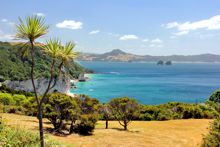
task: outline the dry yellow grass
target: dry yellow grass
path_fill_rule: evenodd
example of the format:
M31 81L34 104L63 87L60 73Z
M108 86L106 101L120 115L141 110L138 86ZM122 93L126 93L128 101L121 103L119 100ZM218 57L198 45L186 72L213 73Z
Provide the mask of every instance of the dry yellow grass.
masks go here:
M99 121L94 132L92 136L81 136L76 134L70 135L66 137L61 137L50 135L53 138L65 144L71 144L71 146L90 147L156 147L154 146L163 147L193 147L200 146L202 141L203 134L205 134L208 132L208 128L211 120L205 119L189 119L187 120L181 120L159 121L136 121L132 122L129 126L129 131L124 131L120 130L121 126L115 121L111 121L109 124L110 129L104 129L105 126L103 121ZM3 118L7 120L9 124L18 125L23 126L32 130L37 130L38 126L38 122L35 117L31 117L19 115L11 114L3 114ZM52 127L48 124L44 124L45 127Z

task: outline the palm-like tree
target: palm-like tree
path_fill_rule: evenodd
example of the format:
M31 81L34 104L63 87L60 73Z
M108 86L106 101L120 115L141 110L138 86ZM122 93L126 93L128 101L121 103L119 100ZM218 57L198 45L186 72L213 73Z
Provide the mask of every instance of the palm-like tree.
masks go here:
M55 79L54 78L55 66L55 64L57 60L61 55L61 51L62 47L61 42L59 39L50 39L46 41L46 45L42 46L44 52L51 57L52 61L51 62L50 77L47 88L45 92L42 97L40 104L40 105L42 104L44 100L46 95L49 91L51 89L56 85L56 80L58 79ZM52 85L51 85L53 80L54 79L54 80L54 84Z
M58 67L58 77L62 74L61 73L62 67L68 67L68 66L71 60L72 62L79 54L78 52L74 51L75 44L74 43L70 41L71 42L68 42L63 46L60 45L59 50L56 55L55 57L61 61ZM55 86L58 79L58 78L55 78L54 81L53 85L49 88L51 89ZM54 41L55 44L59 44L61 42L59 41ZM45 48L47 50L49 51L45 51L45 52L50 53L48 52L52 52L52 51ZM51 45L49 46L52 48L55 48L51 46L53 45Z
M25 48L25 51L22 53L25 54L31 53L31 59L32 63L31 70L31 79L34 92L35 96L38 105L38 109L39 127L40 134L41 146L43 147L44 145L43 127L42 118L42 111L39 98L38 97L34 80L34 73L35 61L34 57L35 51L35 40L41 37L47 33L49 28L46 24L45 26L44 19L42 17L34 16L26 17L25 21L23 21L20 17L19 20L19 24L16 25L16 38L20 39L25 40L27 41L24 46L28 44L28 48Z
M31 79L35 96L37 102L38 110L39 127L40 135L41 147L44 147L43 123L42 120L42 105L48 92L55 86L57 80L54 75L56 62L60 62L58 67L59 73L58 75L60 75L62 67L68 65L69 61L73 60L78 54L78 53L73 51L74 45L75 47L74 43L70 42L66 43L65 47L61 45L61 41L57 39L50 39L46 41L46 45L42 46L42 48L44 52L45 53L51 57L50 77L49 80L48 85L41 99L39 99L35 85L34 76L35 59L34 57L35 51L35 47L36 45L35 40L44 35L48 32L48 28L49 27L44 24L44 19L41 17L33 16L25 18L25 21L19 18L19 23L20 24L16 25L17 31L16 38L26 40L28 41L22 46L23 48L21 52L23 55L27 55L31 52L31 59L32 63L31 70ZM52 86L52 84L53 80L54 82Z
M63 66L67 66L70 61L76 58L79 54L79 53L73 50L75 46L76 45L72 42L68 42L65 44L66 45L62 47L60 54L61 64L60 62L59 69L63 68L61 67Z

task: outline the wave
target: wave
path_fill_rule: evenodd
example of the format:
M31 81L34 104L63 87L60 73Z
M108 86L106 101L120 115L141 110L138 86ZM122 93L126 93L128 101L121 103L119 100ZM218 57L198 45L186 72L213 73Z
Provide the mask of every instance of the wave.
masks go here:
M115 72L113 71L108 73L113 74L120 75L120 73L119 72Z

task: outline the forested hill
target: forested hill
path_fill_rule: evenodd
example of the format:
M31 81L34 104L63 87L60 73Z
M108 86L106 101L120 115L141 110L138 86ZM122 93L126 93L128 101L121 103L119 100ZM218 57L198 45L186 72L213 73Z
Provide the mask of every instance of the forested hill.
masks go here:
M5 42L0 42L0 75L1 79L8 80L18 80L20 81L30 79L29 72L30 74L31 61L29 58L23 59L22 60L19 54L18 55L18 50L22 47L18 45L12 45L11 43ZM35 74L37 78L44 77L49 77L50 61L49 57L48 57L42 53L43 52L38 49L37 48L35 57L36 63L36 68ZM82 72L89 72L89 70L72 61L69 65L69 70L67 71L72 77L76 77Z
M191 55L179 55L161 56L142 55L137 55L129 53L127 53L119 49L115 49L111 51L106 53L100 54L84 53L83 52L79 58L79 60L90 61L108 61L127 62L133 62L131 61L138 62L156 62L160 60L166 61L185 62L220 62L220 55L210 54Z

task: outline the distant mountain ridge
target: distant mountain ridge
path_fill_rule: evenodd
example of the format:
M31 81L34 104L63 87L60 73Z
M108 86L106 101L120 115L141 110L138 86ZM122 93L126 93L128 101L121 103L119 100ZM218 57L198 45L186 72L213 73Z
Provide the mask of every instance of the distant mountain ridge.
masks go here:
M83 61L103 61L122 62L156 62L160 60L166 61L183 62L220 62L220 55L210 54L191 55L179 55L161 56L142 55L137 55L129 53L127 53L119 49L114 49L114 50L102 54L86 53L81 53L81 54L78 58L78 60Z

